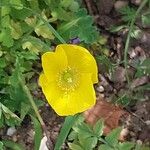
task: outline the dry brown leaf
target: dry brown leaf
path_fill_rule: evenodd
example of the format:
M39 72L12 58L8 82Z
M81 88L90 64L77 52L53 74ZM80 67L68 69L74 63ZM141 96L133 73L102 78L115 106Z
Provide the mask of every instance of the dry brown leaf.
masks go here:
M116 106L113 104L101 99L102 100L97 100L96 104L90 109L84 112L84 114L85 120L88 124L93 125L100 119L103 119L105 124L104 133L104 135L106 135L113 129L118 127L119 125L119 121L122 116L127 115L128 117L128 113L118 106Z

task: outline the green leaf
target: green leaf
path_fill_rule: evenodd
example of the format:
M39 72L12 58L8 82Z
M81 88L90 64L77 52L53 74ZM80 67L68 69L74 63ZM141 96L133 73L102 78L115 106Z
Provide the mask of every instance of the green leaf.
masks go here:
M150 75L150 67L149 66L150 62L150 58L148 58L144 60L138 64L137 63L136 69L137 67L137 71L135 75L137 77L142 77L144 75Z
M105 137L106 142L109 144L114 147L118 144L118 140L120 133L122 129L123 128L117 128L115 129Z
M58 136L54 150L60 150L62 145L65 141L69 133L69 132L74 124L76 120L78 120L79 115L74 115L76 116L69 116L65 118L65 121L61 129L59 136Z
M36 117L31 116L32 121L33 121L35 133L34 138L34 150L39 150L40 144L42 137L42 130L40 122L35 118Z
M2 29L2 30L0 34L0 42L2 42L2 45L8 47L14 46L13 45L14 41L13 41L11 33L11 29L9 28L6 28Z
M10 84L8 92L10 96L11 101L8 101L7 104L7 106L10 102L10 108L11 106L14 110L15 112L16 110L20 112L21 111L21 107L22 103L25 103L30 105L30 104L25 93L24 92L22 87L19 81L20 77L24 82L24 80L21 69L21 61L22 59L17 57L16 60L16 62L15 67L16 67L12 74L11 78L10 76L9 84Z
M150 13L146 15L142 15L142 22L144 26L150 26Z
M0 57L0 68L5 68L7 65L6 60L3 56L1 59Z
M102 136L104 127L104 124L103 120L101 120L97 121L97 122L94 126L93 130L94 130L95 135L97 135L97 137Z
M8 108L1 103L0 104L0 110L1 108L4 115L7 119L13 118L19 121L20 121L20 118L15 114Z
M7 28L8 27L10 27L10 16L9 15L5 15L2 19L1 21L2 21L1 23L2 27L6 28L5 27Z
M130 21L134 18L136 11L135 9L128 6L122 8L118 11L122 14L122 19L126 22L132 22Z
M29 37L25 38L23 42L25 43L22 44L22 48L24 49L28 49L32 52L36 53L37 55L39 52L43 52L47 50L47 51L51 48L48 46L42 41L38 38L31 36L27 36Z
M79 3L73 0L68 0L70 1L66 0L62 0L60 3L60 5L66 9L68 9L74 12L78 12L77 11L79 8Z
M74 0L68 0L70 1L66 0L62 0L61 2L60 0L60 5L65 8L69 8L71 4Z
M3 114L1 114L0 123L0 127L1 129L4 125L4 118ZM2 111L1 108L0 111Z
M136 145L133 143L129 142L125 142L123 143L119 143L118 147L119 149L120 150L130 150Z
M93 20L91 16L87 15L87 13L85 9L78 9L80 10L76 13L74 18L68 22L64 24L62 24L59 28L58 26L58 31L66 40L69 39L79 37L81 41L84 41L86 43L90 43L96 41L98 37L98 33L96 27L93 26Z
M117 32L118 32L123 29L129 27L126 25L121 25L119 26L113 26L110 28L110 32L114 32L112 33Z
M85 150L90 150L94 148L96 146L98 139L97 137L87 137L89 138L85 138L83 139L79 138L79 141L82 146L82 148L83 146Z
M79 126L72 128L78 133L78 137L85 138L86 138L90 137L94 135L92 128L87 124L83 122L82 123L78 125Z
M114 149L108 146L108 145L103 144L99 146L98 150L114 150Z
M61 8L58 4L58 6L54 8L52 8L52 13L51 14L54 19L55 17L55 20L68 21L69 20L70 22L71 18L72 20L73 14L71 11L65 10L62 6Z
M74 12L77 12L79 10L79 6L78 2L74 1L73 1L70 6L69 9Z
M38 0L31 0L29 1L31 9L37 12L39 12L40 11L39 6Z
M20 123L21 119L15 114L7 107L1 103L0 104L0 111L1 115L0 122L0 126L1 128L4 124L4 123L8 125L8 126L12 126L17 125Z
M12 150L25 150L25 148L21 145L12 141L8 140L2 140L3 143L5 147L10 148Z
M11 86L18 88L19 87L20 88L19 82L18 78L23 75L22 74L20 67L21 69L20 64L21 64L18 57L16 59L15 65L15 69L13 71L12 75L10 77L10 81L9 82Z
M21 112L20 116L21 120L23 120L25 116L29 111L31 108L32 107L28 104L22 102L21 105Z
M38 60L39 58L34 52L28 51L23 51L18 53L20 54L20 55L26 59L24 60L30 60L28 61L33 62L33 60Z
M82 147L74 143L68 143L69 148L72 150L84 150Z
M11 4L13 8L14 6L14 8L19 10L23 8L23 3L22 5L21 0L10 0L10 4Z
M2 17L9 14L10 12L10 7L6 6L2 6L1 9L1 15Z
M118 96L115 100L116 103L122 105L123 106L127 106L130 102L131 101L129 97L130 96L123 93L125 92L121 93L118 93L119 98Z
M31 10L23 8L24 9L18 10L14 8L11 8L11 10L10 15L11 15L13 19L25 20L27 18L25 17L30 17L33 13Z
M54 39L54 37L51 31L48 27L47 25L43 24L41 25L39 25L35 27L35 31L38 36L42 36L44 38L50 39L50 40Z
M14 22L16 21L11 20L11 34L14 39L19 39L23 34L20 23L18 22Z
M78 134L74 131L73 131L69 134L68 139L68 141L72 141L77 139L78 138Z
M3 147L4 149L3 144L0 140L0 150L4 150Z
M68 31L66 30L70 30L70 28L71 28L77 24L80 19L82 19L82 17L78 17L80 18L76 18L69 22L60 27L59 29L62 33Z

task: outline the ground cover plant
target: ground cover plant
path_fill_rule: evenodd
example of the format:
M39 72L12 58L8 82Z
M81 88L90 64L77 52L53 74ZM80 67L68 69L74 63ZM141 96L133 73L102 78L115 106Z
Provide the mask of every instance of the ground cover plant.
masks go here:
M149 42L150 34L150 0L139 1L133 0L117 0L113 1L105 0L95 0L93 1L83 0L2 0L0 2L0 149L4 150L7 149L19 150L30 149L41 150L43 136L47 138L47 142L44 143L45 149L57 150L61 149L84 150L90 150L94 149L103 150L147 150L150 146L150 138L149 134L150 130L149 74L150 74L149 63L149 50L150 46ZM55 83L51 81L60 81Z

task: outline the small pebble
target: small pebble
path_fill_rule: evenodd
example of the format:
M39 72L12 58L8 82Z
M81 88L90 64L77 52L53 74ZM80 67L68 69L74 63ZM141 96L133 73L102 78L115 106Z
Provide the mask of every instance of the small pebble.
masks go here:
M13 141L16 142L17 142L18 139L16 135L15 134L12 138Z
M137 144L142 145L143 142L141 140L137 140L136 142Z
M101 93L104 92L104 87L102 86L98 86L96 89L97 91Z
M46 107L49 107L49 104L47 102Z
M47 138L48 137L44 136L41 141L39 150L48 150L46 143L47 142Z
M132 3L138 6L141 4L142 0L131 0L131 4Z
M114 7L117 11L118 10L122 8L123 7L124 7L128 5L128 1L125 1L119 0L115 2Z
M7 134L9 136L11 136L15 134L16 130L16 128L15 127L12 127L8 128L6 135Z
M148 121L145 121L146 125L148 125L149 127L150 123L150 120L146 120Z
M129 52L130 59L131 58L135 58L137 55L135 51L134 50L133 48L131 52Z
M126 128L123 128L125 129L121 129L123 130L121 131L119 139L122 141L124 141L127 136L129 132L130 131Z

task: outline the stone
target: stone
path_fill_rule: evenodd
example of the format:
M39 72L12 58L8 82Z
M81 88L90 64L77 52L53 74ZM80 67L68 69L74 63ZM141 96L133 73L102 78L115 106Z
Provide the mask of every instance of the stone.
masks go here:
M10 127L7 129L7 133L5 133L9 136L11 136L15 134L16 130L16 128L14 127Z
M117 11L122 8L128 5L128 1L125 1L119 0L115 2L114 7L116 11Z

